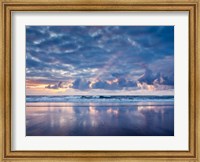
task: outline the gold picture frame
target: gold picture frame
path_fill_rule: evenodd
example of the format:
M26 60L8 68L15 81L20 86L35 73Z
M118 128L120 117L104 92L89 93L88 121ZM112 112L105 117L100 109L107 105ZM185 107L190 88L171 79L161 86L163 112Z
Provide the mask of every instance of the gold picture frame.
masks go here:
M50 0L35 0L31 1L25 0L1 0L1 46L0 44L1 53L0 57L1 65L0 77L2 78L0 84L0 108L0 135L1 141L0 151L1 161L53 161L131 161L165 161L196 162L200 161L200 132L199 134L200 126L200 110L199 112L200 104L200 70L200 46L199 42L200 36L200 0L176 0L172 1L168 0L110 0L92 0L94 1L86 0L75 0L71 1L65 0L60 0L56 1ZM11 120L12 119L11 112L11 60L12 62L11 53L11 11L148 11L189 11L189 151L25 151L11 151Z

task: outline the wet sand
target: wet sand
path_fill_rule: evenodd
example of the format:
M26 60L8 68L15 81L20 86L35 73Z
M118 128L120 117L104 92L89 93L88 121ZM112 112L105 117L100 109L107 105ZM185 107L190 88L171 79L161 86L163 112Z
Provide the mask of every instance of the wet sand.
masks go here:
M170 103L153 103L155 102L148 103L126 104L117 104L89 103L85 104L67 103L35 103L28 103L26 106L26 135L29 136L174 136L174 105Z

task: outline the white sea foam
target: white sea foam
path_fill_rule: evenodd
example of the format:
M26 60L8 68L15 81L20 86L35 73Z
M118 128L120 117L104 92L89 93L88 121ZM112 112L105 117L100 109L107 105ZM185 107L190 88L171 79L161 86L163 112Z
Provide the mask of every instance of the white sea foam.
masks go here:
M141 102L172 102L174 101L174 97L172 96L27 96L26 98L26 102L64 102L83 103L87 103L91 102L96 103L120 103L125 102L123 103Z

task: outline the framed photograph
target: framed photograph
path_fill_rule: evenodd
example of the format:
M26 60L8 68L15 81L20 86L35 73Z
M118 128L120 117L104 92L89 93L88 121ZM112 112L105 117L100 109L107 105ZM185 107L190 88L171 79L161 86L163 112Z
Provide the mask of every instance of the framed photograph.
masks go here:
M115 160L122 161L176 161L199 162L199 155L200 138L198 130L200 130L199 121L199 66L199 23L200 5L199 0L169 1L156 0L146 1L129 0L125 1L120 0L116 1L64 1L60 0L56 2L50 0L30 1L22 0L12 1L1 1L2 16L1 23L1 31L2 39L0 60L2 65L1 76L1 124L0 129L2 141L0 154L2 161L39 161L43 160L52 161L111 161Z

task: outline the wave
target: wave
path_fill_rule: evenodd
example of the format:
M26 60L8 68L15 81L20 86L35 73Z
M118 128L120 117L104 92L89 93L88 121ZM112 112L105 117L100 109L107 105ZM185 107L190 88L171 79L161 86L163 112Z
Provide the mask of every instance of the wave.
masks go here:
M79 103L84 102L82 103L93 102L97 103L101 102L103 103L122 102L165 102L170 101L170 102L174 101L174 96L105 96L102 95L98 96L26 96L26 102L72 102Z

